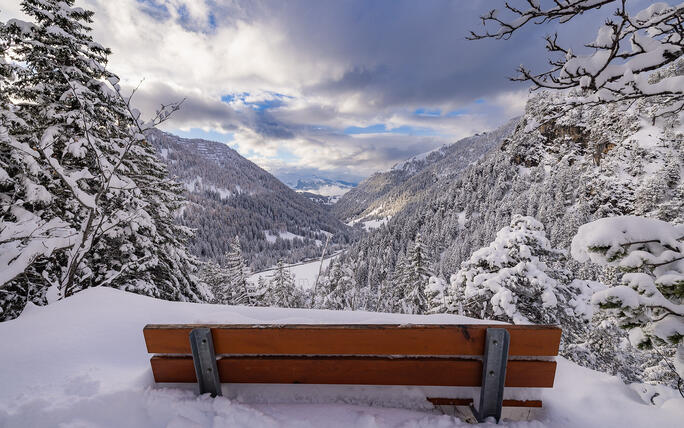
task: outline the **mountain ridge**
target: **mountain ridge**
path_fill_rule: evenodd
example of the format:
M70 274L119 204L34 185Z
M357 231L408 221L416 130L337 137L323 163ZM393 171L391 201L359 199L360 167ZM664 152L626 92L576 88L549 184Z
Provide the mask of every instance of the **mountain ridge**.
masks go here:
M155 147L159 156L167 164L170 176L184 184L189 202L179 213L179 222L195 230L195 235L189 243L190 250L201 259L222 262L224 254L229 248L229 240L239 235L245 257L252 268L259 269L273 265L279 258L290 263L320 255L321 246L329 234L333 234L331 246L335 248L342 247L351 241L352 233L349 228L330 214L327 210L290 188L272 175L224 144L202 139L187 139L157 130L151 130L147 138Z
M331 211L340 219L346 222L357 222L365 219L372 220L390 217L414 200L417 194L439 181L455 179L467 166L483 157L487 153L502 142L513 130L519 118L514 118L493 131L476 134L427 152L412 157L396 164L390 170L376 172L340 198Z

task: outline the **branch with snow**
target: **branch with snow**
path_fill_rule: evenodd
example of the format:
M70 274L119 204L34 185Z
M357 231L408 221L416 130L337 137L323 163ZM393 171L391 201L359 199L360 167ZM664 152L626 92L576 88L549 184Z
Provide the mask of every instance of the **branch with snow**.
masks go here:
M557 34L546 36L546 49L552 56L549 62L551 68L538 74L523 65L518 68L518 76L511 78L516 81L530 81L535 89L573 90L563 106L563 112L581 105L596 105L645 99L656 99L661 106L653 117L677 114L684 110L684 77L678 72L660 73L680 58L684 52L684 3L674 6L661 2L655 3L633 15L628 12L626 0L554 0L551 6L544 8L538 0L526 0L523 6L518 7L506 2L503 10L495 9L481 17L484 29L481 33L471 32L469 39L473 40L489 38L508 39L517 31L530 23L543 24L555 21L561 24L567 24L574 18L585 13L615 4L617 8L598 31L595 40L584 45L592 51L587 55L577 55L571 47L564 47L559 43ZM489 31L488 25L496 27L496 31ZM506 18L501 18L502 12L509 14Z
M634 346L647 349L660 345L678 346L678 359L684 355L684 225L673 225L659 220L633 216L602 218L581 226L572 242L571 251L574 258L580 262L591 261L600 265L614 265L626 272L622 279L622 285L605 289L594 294L592 302L602 308L612 312L620 319L621 326L629 330L630 340ZM678 370L679 377L684 377L684 366Z

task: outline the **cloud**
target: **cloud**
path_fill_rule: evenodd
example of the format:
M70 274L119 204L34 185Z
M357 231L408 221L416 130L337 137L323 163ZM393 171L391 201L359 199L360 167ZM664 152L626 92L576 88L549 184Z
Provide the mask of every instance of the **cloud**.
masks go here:
M539 53L545 28L532 28L514 37L515 41L466 41L467 32L479 26L478 16L492 7L484 0L467 2L447 0L420 2L406 0L325 2L295 0L286 2L195 0L77 0L77 5L94 10L94 38L114 51L107 66L121 77L123 85L130 90L143 80L134 102L145 114L151 114L160 104L185 98L184 108L163 125L166 130L200 129L206 132L231 133L240 152L261 165L273 170L316 171L327 176L358 179L413 155L493 127L522 112L527 94L525 86L507 80L519 63L542 67ZM3 19L19 13L14 0L0 0ZM365 130L355 133L344 130Z

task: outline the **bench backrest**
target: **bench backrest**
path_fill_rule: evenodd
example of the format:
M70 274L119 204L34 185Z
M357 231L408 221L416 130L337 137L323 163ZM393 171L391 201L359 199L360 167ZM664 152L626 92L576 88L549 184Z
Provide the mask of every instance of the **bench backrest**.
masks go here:
M553 387L556 363L547 358L558 354L561 330L554 326L520 325L146 325L144 332L148 352L154 354L151 363L156 382L197 382L189 337L191 330L199 328L210 328L221 383L283 383L451 386L480 386L482 382L482 358L485 352L485 337L488 328L505 328L509 334L508 363L505 372L505 387Z

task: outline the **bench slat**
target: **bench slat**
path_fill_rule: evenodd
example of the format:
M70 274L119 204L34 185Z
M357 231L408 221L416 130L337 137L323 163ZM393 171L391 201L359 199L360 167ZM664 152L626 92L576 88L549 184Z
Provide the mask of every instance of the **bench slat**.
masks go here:
M254 357L230 356L218 359L217 363L221 382L232 383L332 384L381 385L481 386L482 361L451 358L403 358L361 357L272 357L268 356ZM508 362L505 387L531 387L548 388L553 386L556 366L556 361L513 360ZM197 382L192 357L168 356L155 356L150 360L156 382L192 383Z
M509 356L555 356L558 352L561 334L560 328L553 326L525 325L482 325L277 325L146 325L144 331L148 352L163 354L191 354L188 336L190 331L197 327L211 327L216 354L329 355L483 355L487 327L506 328L510 334Z
M443 405L464 406L468 406L474 403L473 399L465 398L466 399L452 398L437 398L429 397L426 399L434 405ZM514 407L537 408L542 408L542 400L503 400L503 407Z

